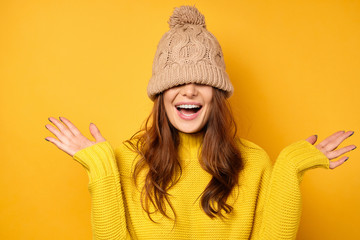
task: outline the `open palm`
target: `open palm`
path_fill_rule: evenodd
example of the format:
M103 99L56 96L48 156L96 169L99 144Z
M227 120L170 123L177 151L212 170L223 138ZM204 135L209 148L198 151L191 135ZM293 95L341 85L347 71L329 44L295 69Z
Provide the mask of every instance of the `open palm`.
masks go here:
M89 127L90 132L95 139L95 141L92 141L82 135L78 128L67 119L63 117L59 117L60 121L53 117L49 117L49 121L53 123L57 127L55 127L50 124L46 124L45 127L57 137L58 139L51 137L46 137L45 140L49 141L68 154L72 156L78 151L82 149L93 145L99 142L107 141L101 134L99 130L95 125L96 124L91 123Z
M345 139L351 136L354 132L352 131L344 132L346 131L338 131L326 138L318 144L314 146L327 156L327 158L328 158L330 162L330 169L333 169L343 164L348 158L347 156L342 156L339 160L335 161L330 161L332 159L334 159L350 151L355 149L357 147L354 145L349 145L345 147L338 149L336 149ZM305 140L314 145L314 144L317 140L317 136L313 135Z

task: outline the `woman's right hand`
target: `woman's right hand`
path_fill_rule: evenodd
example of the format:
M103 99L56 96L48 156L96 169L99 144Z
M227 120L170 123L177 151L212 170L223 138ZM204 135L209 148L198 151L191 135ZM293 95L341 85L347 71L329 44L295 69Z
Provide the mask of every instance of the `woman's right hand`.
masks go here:
M56 128L50 124L46 124L45 127L57 137L58 139L51 137L46 137L45 140L51 142L55 145L60 149L65 152L71 156L75 156L73 155L80 150L93 145L99 142L103 142L107 140L101 135L101 134L98 128L92 123L90 124L89 129L91 134L95 139L95 141L92 141L82 135L80 131L67 119L63 117L59 117L60 121L53 117L49 117L49 121L53 123L57 128Z

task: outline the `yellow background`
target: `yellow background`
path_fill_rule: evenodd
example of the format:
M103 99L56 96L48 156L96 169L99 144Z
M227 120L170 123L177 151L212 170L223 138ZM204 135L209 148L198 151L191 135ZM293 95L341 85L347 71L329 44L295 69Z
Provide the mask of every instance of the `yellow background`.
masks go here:
M137 1L82 1L78 0L58 1L26 1L10 0L0 2L0 92L1 104L0 127L1 164L0 171L0 239L91 239L90 198L87 189L88 178L84 169L70 157L44 138L52 135L43 125L50 123L46 118L64 116L71 120L87 137L91 137L88 128L90 121L97 125L106 139L115 147L137 131L149 113L152 105L146 94L146 86L151 74L152 62L159 39L168 29L167 21L174 7L193 3L205 16L208 29L216 36L222 47L228 72L235 87L235 93L230 99L236 114L240 135L263 147L274 161L281 149L294 142L318 133L319 142L337 130L352 130L356 133L339 146L359 145L360 96L360 1L329 0L285 1L208 1L171 1L167 0ZM297 239L360 239L359 149L347 154L350 158L344 165L335 170L314 169L306 174L302 184L303 196L303 215Z

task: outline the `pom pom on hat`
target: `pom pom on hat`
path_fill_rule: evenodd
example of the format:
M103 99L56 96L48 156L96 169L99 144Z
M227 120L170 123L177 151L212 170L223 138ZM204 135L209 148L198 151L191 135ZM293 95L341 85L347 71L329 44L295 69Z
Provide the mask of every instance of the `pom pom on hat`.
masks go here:
M199 12L197 8L190 6L182 6L174 9L173 13L168 22L171 29L177 26L183 26L186 24L190 24L204 26L202 27L206 28L205 19L203 15Z

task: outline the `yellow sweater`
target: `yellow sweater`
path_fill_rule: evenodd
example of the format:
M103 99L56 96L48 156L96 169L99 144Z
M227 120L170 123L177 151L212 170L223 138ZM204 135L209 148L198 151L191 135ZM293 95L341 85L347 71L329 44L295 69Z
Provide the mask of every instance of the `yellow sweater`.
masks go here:
M239 177L239 188L234 189L234 193L227 200L234 208L226 220L210 219L201 209L198 198L210 180L212 176L201 168L197 155L202 138L202 134L190 134L180 133L180 139L179 154L183 171L180 181L170 190L171 200L177 215L176 223L164 217L159 213L154 214L153 219L159 223L153 223L142 209L140 201L140 195L141 185L138 190L131 180L132 172L137 156L123 144L114 151L108 141L101 142L76 152L73 158L86 168L89 178L88 188L91 196L92 204L91 215L93 235L93 239L257 239L262 240L295 239L301 216L301 195L299 186L304 172L309 169L317 167L329 168L329 161L325 155L314 146L305 140L301 140L282 149L273 167L266 152L259 146L242 138L239 146L245 166ZM144 172L140 177L146 176ZM169 209L169 215L173 216Z

